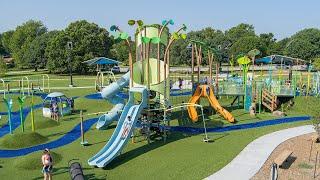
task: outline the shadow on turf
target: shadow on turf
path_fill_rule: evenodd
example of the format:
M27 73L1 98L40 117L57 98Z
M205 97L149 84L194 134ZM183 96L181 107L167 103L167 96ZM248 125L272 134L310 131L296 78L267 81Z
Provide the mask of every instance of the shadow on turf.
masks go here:
M53 179L55 179L54 176L57 175L67 173L70 175L69 172L69 167L61 167L57 168L53 168L53 174L52 172ZM43 179L43 176L40 176L38 177L32 179L35 180ZM88 174L88 176L94 179L96 179L93 174ZM90 168L82 168L84 174L85 174L85 170L90 170ZM85 176L86 178L86 175Z
M149 144L137 148L124 153L120 155L113 161L104 168L102 169L109 170L113 169L120 165L129 161L149 151L153 150L162 146L181 139L186 138L191 136L185 134L179 133L172 133L169 137L165 143L163 140L161 140L155 141Z

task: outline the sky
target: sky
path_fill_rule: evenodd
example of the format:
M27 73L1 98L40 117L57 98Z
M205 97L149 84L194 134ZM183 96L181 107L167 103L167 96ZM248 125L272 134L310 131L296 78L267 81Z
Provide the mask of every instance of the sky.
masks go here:
M108 29L112 25L117 25L127 32L132 33L134 29L126 24L129 19L141 19L147 24L161 23L163 19L173 19L175 23L171 29L178 29L182 23L187 25L189 31L194 30L199 30L206 27L211 27L222 30L226 30L240 23L246 23L254 25L255 29L258 34L268 32L272 32L278 40L290 36L302 29L307 28L320 28L320 14L318 11L320 4L320 0L225 0L218 1L214 0L0 0L0 33L13 29L17 26L30 19L41 20L49 30L60 29L64 29L71 22L78 20L84 19L97 24Z

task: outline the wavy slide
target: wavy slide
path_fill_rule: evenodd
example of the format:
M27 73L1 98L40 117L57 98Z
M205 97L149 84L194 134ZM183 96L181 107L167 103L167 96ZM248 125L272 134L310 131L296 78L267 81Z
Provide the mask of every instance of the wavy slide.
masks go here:
M196 104L198 100L202 97L207 97L211 106L222 116L228 121L232 123L236 122L232 114L228 111L222 107L216 98L211 87L207 85L201 85L197 87L194 94L189 101L190 104ZM195 106L189 106L188 109L189 116L193 122L199 121L198 120L198 114Z
M129 94L129 100L124 109L121 115L116 128L107 144L94 156L88 160L88 164L92 166L104 167L114 159L121 151L127 143L131 136L134 127L141 112L147 105L147 94L148 96L147 90L143 87L135 87L130 89ZM141 94L141 101L139 104L135 104L134 99L134 93L138 93Z
M102 89L101 94L102 98L106 99L111 103L115 105L108 113L101 116L100 116L96 126L97 129L104 129L108 127L112 122L118 119L119 119L119 112L123 109L124 105L124 99L118 96L117 93L120 91L129 84L130 74L129 72L128 72L124 75L118 80L112 83L108 86Z

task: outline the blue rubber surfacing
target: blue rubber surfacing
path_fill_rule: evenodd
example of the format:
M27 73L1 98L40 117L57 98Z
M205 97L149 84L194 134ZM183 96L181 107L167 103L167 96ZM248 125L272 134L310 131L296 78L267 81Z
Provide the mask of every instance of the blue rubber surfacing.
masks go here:
M56 140L43 144L38 145L31 147L13 150L0 150L0 158L7 158L21 156L37 151L42 150L46 148L52 149L60 147L71 143L79 138L81 134L80 131L80 124L78 124L70 131L60 138ZM301 121L310 120L310 116L301 116L299 117L294 117L282 118L273 120L269 120L253 123L234 125L224 127L212 128L207 128L207 132L222 132L248 129L261 127L268 126L285 123ZM183 127L175 126L170 127L166 127L171 131L173 131L198 134L204 133L204 128ZM90 128L99 118L94 118L84 121L84 132L87 132Z
M64 135L58 139L47 143L34 146L20 149L12 150L6 150L0 149L0 158L8 158L26 155L33 152L41 150L43 150L46 148L52 149L60 147L71 143L78 139L81 136L80 123L79 124L75 126L72 130L68 132ZM99 118L92 118L94 119L90 119L83 122L83 128L84 132L87 132L90 128L98 119Z
M244 124L225 126L226 127L206 128L207 133L208 132L224 132L238 130L249 129L261 127L274 125L286 123L302 121L310 120L312 118L309 116L300 116L298 117L288 117L276 119L262 121L258 122ZM173 126L169 127L165 127L167 128L171 131L174 131L188 133L192 133L197 134L204 133L204 128L187 127L177 126Z
M64 135L56 140L47 143L25 148L12 150L4 149L0 149L0 158L9 158L26 155L36 151L42 150L46 148L53 149L69 144L73 142L78 139L81 135L80 126L79 122L72 130L68 132ZM224 127L211 128L207 128L207 132L223 132L248 129L274 125L279 124L301 121L309 120L312 118L309 116L300 116L298 117L289 117L277 119L267 120L258 122L243 124L226 126ZM175 126L165 127L171 131L190 133L197 134L204 133L204 129L202 128L187 127ZM83 123L84 132L87 132L91 127L91 126L97 122L98 118L95 118L87 120ZM16 129L20 124L20 117L19 112L15 112L12 116L13 125L13 129ZM9 133L9 128L7 124L0 129L0 137L1 137ZM30 111L30 107L23 110L24 118ZM42 107L42 104L38 104L34 106L34 109ZM99 99L100 94L96 93L93 97ZM89 94L85 97L90 96Z

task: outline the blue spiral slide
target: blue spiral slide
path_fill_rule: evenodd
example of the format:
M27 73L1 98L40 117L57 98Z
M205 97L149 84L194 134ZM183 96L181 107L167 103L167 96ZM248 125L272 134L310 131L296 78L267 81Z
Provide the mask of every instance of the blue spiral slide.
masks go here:
M97 130L98 129L106 129L111 123L119 118L120 113L124 106L125 100L117 94L125 87L128 86L130 77L130 73L129 72L124 75L118 80L112 83L108 86L102 89L101 94L102 98L107 99L110 103L114 104L114 106L107 114L103 114L99 119L96 125Z

